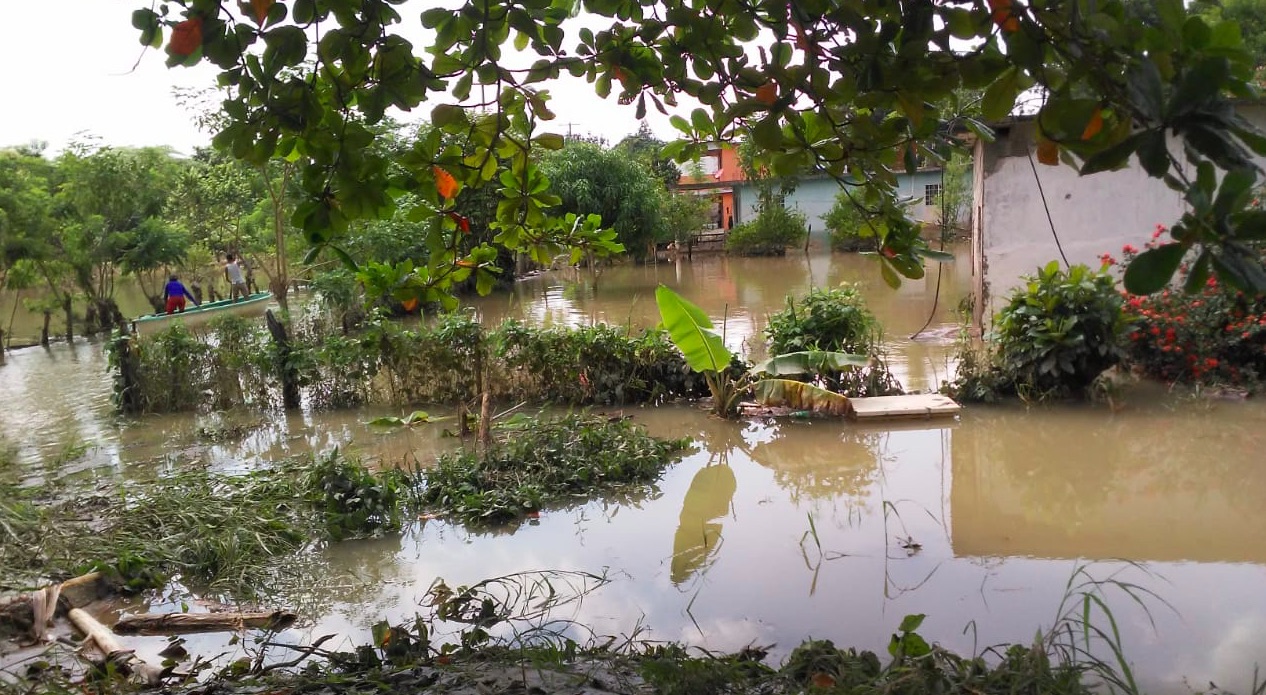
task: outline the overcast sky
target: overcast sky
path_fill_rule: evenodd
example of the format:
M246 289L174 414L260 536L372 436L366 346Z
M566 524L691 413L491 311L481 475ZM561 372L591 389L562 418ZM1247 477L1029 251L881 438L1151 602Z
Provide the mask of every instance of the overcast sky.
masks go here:
M44 0L38 1L0 0L0 148L42 139L55 153L82 133L98 138L103 144L119 146L167 145L187 154L194 146L209 144L209 135L198 131L188 110L178 105L172 93L174 87L203 88L213 86L216 69L206 63L195 68L165 68L163 50L143 51L129 19L133 10L149 4L144 0ZM613 142L638 128L632 108L597 98L583 80L570 80L549 86L557 119L541 129L566 134L569 122L574 133L601 135ZM412 0L401 8L408 34L418 36L420 11L435 4L426 0ZM674 131L652 107L651 127L660 136L670 140ZM414 117L425 117L431 108L426 103Z

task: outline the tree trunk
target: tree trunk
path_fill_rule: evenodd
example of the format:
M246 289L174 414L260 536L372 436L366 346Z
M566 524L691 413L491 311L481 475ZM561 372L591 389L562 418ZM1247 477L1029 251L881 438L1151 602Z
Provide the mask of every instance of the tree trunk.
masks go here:
M288 295L289 285L283 276L274 276L270 279L269 288L281 307L283 311L288 312Z
M0 365L5 364L5 351L6 349L4 339L4 333L3 329L0 329Z
M285 326L276 317L270 309L266 313L266 320L269 331L277 347L277 360L276 367L282 384L283 396L283 406L287 409L294 409L300 407L300 394L298 384L298 376L291 357L292 350Z
M74 333L73 330L73 302L69 295L62 299L62 306L65 313L66 323L66 339L68 343L73 342Z
M47 310L43 312L43 323L41 332L40 345L47 348L49 345L51 320L52 312Z
M139 413L143 411L139 381L137 375L139 368L136 352L132 348L132 341L129 336L123 335L116 340L118 372L117 390L119 408L123 413L131 415Z

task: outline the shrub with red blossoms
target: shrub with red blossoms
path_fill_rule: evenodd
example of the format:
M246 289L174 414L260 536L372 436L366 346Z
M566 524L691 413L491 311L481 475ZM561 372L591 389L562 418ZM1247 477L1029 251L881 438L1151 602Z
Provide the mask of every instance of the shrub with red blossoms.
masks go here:
M1124 309L1133 326L1126 336L1127 361L1148 375L1165 381L1209 385L1217 384L1256 388L1266 376L1266 295L1252 296L1223 286L1212 274L1198 291L1189 293L1184 290L1191 271L1190 264L1183 264L1176 285L1149 296L1127 296ZM1122 251L1122 263L1127 265L1139 251L1128 244ZM1165 230L1159 225L1148 248L1154 247Z

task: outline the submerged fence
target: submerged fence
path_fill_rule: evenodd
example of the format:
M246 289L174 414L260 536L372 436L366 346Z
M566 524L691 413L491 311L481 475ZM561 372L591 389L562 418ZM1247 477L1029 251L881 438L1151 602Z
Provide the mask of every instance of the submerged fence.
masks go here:
M118 334L108 346L118 409L130 413L218 410L240 407L263 409L303 406L319 409L349 407L368 404L399 405L418 403L455 404L471 401L486 391L494 399L587 405L633 404L707 395L704 377L691 371L662 330L634 331L606 325L581 328L535 327L512 320L487 329L469 313L442 316L433 323L409 328L393 320L372 318L350 335L318 318L301 320L286 328L270 316L268 329L234 315L217 318L196 332L178 324L145 340Z

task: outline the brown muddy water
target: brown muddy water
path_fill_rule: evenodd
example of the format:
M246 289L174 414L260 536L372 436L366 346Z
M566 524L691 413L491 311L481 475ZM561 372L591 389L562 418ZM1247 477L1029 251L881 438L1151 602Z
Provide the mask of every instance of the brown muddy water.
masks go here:
M904 614L927 613L922 634L962 653L1002 642L1029 642L1038 628L1051 626L1075 571L1139 583L1168 603L1150 601L1150 617L1123 594L1107 591L1130 658L1146 690L1179 693L1209 683L1245 691L1256 663L1266 658L1266 405L1184 399L1140 385L1115 414L1104 407L970 408L958 420L877 425L789 421L726 422L689 407L626 410L658 435L695 437L696 447L643 498L623 505L603 500L546 515L510 533L476 532L434 521L419 522L398 536L332 545L312 558L314 578L280 597L306 618L286 635L296 642L338 632L344 646L368 640L368 627L380 619L411 620L437 576L454 585L523 570L558 569L606 572L614 579L568 614L599 632L683 641L720 650L776 643L779 656L808 636L881 651ZM435 427L377 434L363 424L382 411L303 412L277 418L239 413L121 420L111 415L105 360L96 344L17 351L0 371L0 427L33 479L71 474L127 479L197 462L228 471L251 468L258 461L340 445L388 463L427 457L443 444ZM780 259L698 259L689 264L618 268L599 275L556 273L521 282L514 292L475 302L485 319L513 316L571 324L601 321L647 325L654 322L653 288L660 282L674 286L725 325L729 344L755 350L767 315L810 286L857 280L886 329L889 357L908 388L932 388L946 378L956 327L952 310L970 280L965 264L945 267L935 314L936 271L929 280L889 291L865 258L816 256ZM186 646L194 653L217 654L225 647L217 636L198 636ZM150 610L181 610L178 588L151 601ZM226 424L242 426L245 437L213 442ZM133 640L142 651L162 648L161 637ZM933 315L930 338L909 339Z

